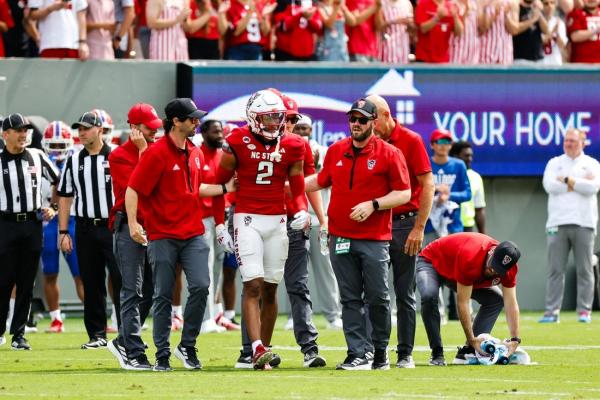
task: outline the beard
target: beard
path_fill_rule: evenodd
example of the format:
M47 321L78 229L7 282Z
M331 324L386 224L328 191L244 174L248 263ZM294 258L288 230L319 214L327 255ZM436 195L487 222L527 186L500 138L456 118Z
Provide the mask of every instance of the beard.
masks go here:
M354 129L351 133L353 141L362 142L369 138L373 132L373 126L371 126L371 127L364 131L358 132L360 131L354 131Z
M223 140L217 140L206 138L205 140L207 145L210 147L215 149L222 148L223 144Z

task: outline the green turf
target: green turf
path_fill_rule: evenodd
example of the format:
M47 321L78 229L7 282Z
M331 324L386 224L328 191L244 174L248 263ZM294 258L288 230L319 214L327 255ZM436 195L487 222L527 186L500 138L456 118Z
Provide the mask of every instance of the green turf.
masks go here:
M40 333L27 335L34 350L27 352L11 351L9 344L0 347L0 397L5 398L138 398L251 399L337 399L356 398L367 399L422 398L485 398L503 396L511 398L600 398L600 325L596 321L591 324L576 323L575 313L563 313L559 325L542 325L535 322L539 314L524 314L522 320L523 345L538 365L528 366L449 366L444 368L426 366L428 359L427 343L421 321L418 322L415 358L418 367L413 370L392 369L388 371L335 371L335 364L344 359L344 340L341 332L326 330L324 318L317 317L316 322L320 332L321 353L327 358L328 367L319 369L304 369L300 352L296 348L292 333L283 330L284 319L279 319L273 342L283 361L281 367L272 371L241 371L231 368L239 354L239 333L201 335L197 345L204 370L191 372L184 370L176 359L171 360L176 371L168 373L122 371L108 350L80 350L78 346L86 340L81 319L66 319L67 332L59 335ZM447 359L453 359L455 346L464 340L458 322L451 322L442 328ZM502 338L508 335L505 322L501 319L494 332ZM48 325L48 319L38 323L41 333ZM151 333L146 331L143 338L151 344ZM178 344L179 334L173 334L172 344ZM395 353L390 352L391 361L396 362ZM152 344L148 354L154 360ZM390 345L395 345L395 330Z

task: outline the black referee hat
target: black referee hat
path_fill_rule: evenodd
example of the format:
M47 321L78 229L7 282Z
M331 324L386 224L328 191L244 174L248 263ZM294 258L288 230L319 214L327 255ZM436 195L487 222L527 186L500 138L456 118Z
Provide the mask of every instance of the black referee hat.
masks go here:
M33 125L29 121L29 120L22 115L18 113L14 113L7 116L2 122L2 130L5 131L9 129L22 129L20 128L32 129Z
M78 121L72 124L71 128L76 129L81 126L86 128L97 127L102 127L102 122L99 116L95 112L89 111L82 114Z

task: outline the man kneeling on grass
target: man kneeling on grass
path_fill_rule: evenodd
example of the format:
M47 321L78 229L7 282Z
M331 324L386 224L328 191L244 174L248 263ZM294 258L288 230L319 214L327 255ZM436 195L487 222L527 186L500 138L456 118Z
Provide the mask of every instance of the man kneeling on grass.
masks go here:
M464 364L466 360L465 354L474 354L476 350L482 353L480 345L483 339L476 337L482 333L490 333L503 306L505 310L508 326L511 337L507 344L509 358L521 342L519 335L519 308L516 296L516 277L518 270L517 263L521 254L514 242L506 241L501 243L486 235L478 233L458 233L435 240L422 250L416 261L416 283L421 296L421 312L432 352L429 364L435 366L446 366L440 332L440 316L438 306L439 290L442 284L457 292L458 315L466 337L466 345L459 349L454 360L454 364ZM471 322L470 307L471 298L480 303L480 308L473 322ZM498 288L498 284L502 284L502 289Z

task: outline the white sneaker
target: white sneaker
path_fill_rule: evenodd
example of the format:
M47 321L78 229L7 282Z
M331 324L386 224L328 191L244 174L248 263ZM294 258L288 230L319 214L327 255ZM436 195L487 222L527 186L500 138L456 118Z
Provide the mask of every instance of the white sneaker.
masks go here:
M25 329L25 333L36 333L38 332L38 328L35 326L27 326L26 324Z
M330 322L328 320L327 325L327 329L334 330L339 330L343 329L343 324L342 319L338 317L334 320Z
M4 336L0 336L0 346L5 344L6 342L6 338Z
M226 328L223 327L216 324L216 322L212 319L208 319L203 322L202 325L201 329L201 333L221 333L226 331Z
M288 318L288 319L284 327L284 331L285 330L289 331L294 329L294 323L292 318Z

